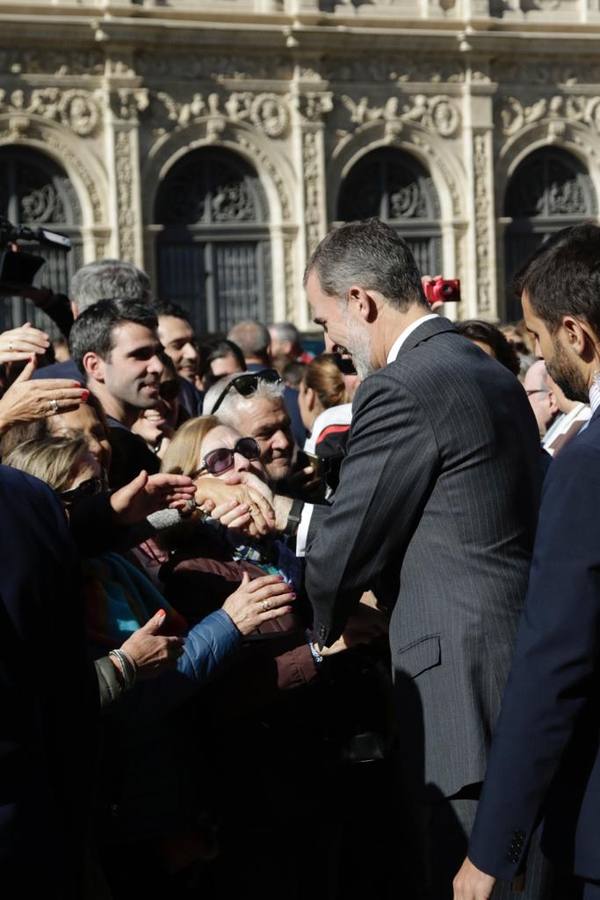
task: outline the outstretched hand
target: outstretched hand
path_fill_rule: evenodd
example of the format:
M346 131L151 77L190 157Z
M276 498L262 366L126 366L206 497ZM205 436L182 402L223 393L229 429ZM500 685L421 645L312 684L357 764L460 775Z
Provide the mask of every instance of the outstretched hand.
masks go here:
M237 590L227 598L222 608L230 617L243 636L248 635L264 622L281 616L293 610L291 605L296 596L292 587L279 575L262 576L251 580L247 572L244 572L241 583Z
M16 423L28 422L58 414L75 410L89 397L89 391L79 383L68 379L41 379L32 381L31 377L36 367L36 357L32 356L29 362L0 399L0 434Z
M187 476L162 473L149 476L146 471L142 471L135 479L111 495L110 501L113 512L119 525L127 525L139 523L152 513L165 508L185 509L194 498L196 487L193 481Z
M0 333L0 364L11 362L18 362L29 359L34 354L42 355L48 350L50 343L49 335L33 326L28 322L22 326Z
M139 629L119 648L129 655L135 664L137 679L141 680L157 676L165 670L174 668L183 651L183 639L175 636L162 636L160 632L166 618L165 610L159 610L144 626Z
M211 516L230 528L242 531L252 537L264 536L272 531L275 525L275 515L271 504L267 497L270 493L266 485L257 478L250 483L242 482L239 473L232 473L222 478L202 477L196 480L196 500L198 505L210 512Z

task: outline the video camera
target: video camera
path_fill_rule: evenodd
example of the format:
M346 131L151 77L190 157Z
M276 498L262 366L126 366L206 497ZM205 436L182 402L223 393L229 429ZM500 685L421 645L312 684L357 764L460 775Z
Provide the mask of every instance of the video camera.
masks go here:
M66 236L43 228L31 228L26 226L14 225L5 217L0 215L0 295L7 297L24 297L30 300L53 320L67 338L73 321L69 298L62 294L55 293L48 288L32 286L34 277L46 261L43 257L34 254L22 248L21 243L47 245L69 253L72 241Z

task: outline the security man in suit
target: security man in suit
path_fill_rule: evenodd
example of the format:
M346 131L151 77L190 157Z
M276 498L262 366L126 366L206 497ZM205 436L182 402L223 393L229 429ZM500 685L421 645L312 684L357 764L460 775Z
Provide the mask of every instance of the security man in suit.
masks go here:
M539 818L544 817L542 848L560 870L576 874L573 883L560 890L560 900L600 898L600 253L600 227L588 224L563 230L542 246L517 279L527 327L535 337L551 377L570 399L590 403L593 417L552 463L545 482L529 586L515 654L490 757L483 793L469 848L468 858L455 880L455 900L488 900L497 879L508 880L524 868L529 840Z
M398 811L398 828L405 827L403 850L412 832L418 832L425 873L417 872L416 855L409 854L416 881L406 896L445 900L452 895L453 866L465 850L487 761L487 753L511 659L516 629L525 594L538 505L539 457L537 428L523 388L510 372L457 332L450 321L431 313L422 290L421 277L408 245L392 228L375 219L343 225L326 236L308 262L305 284L315 323L321 325L340 352L349 352L363 381L355 397L350 438L335 498L329 508L314 507L307 544L307 590L313 607L315 644L322 648L336 640L365 590L373 589L380 603L392 610L390 637L404 783L414 802L414 815L409 821L405 807ZM530 898L543 896L539 883Z

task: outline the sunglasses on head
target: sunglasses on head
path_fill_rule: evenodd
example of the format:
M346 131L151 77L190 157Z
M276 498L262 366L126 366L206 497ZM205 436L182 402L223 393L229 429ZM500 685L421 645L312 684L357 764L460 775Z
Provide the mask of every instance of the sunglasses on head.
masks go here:
M282 379L277 371L273 369L265 369L255 373L243 373L233 378L226 386L214 405L211 412L214 415L231 389L235 389L242 397L249 397L256 391L259 384L262 381L273 384L282 383Z
M161 399L167 402L172 402L179 396L179 383L175 380L160 382L159 385L159 395Z
M256 440L250 437L242 437L236 443L233 449L223 447L212 450L204 457L202 467L194 472L191 477L194 478L206 472L214 476L223 474L234 466L234 457L237 452L249 460L255 460L259 458L260 454L260 450Z

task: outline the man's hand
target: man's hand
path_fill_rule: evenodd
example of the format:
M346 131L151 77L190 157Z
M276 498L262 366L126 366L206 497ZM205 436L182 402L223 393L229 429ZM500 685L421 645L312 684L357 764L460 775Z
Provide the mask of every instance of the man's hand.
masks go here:
M483 872L476 867L467 857L453 882L454 894L454 900L488 900L492 895L496 881L494 877Z
M359 644L366 644L383 636L387 635L389 620L387 614L373 606L369 598L361 602L349 618L343 633L331 646L321 648L320 653L324 656L334 655Z
M222 478L203 477L196 480L196 501L200 507L211 510L212 517L219 519L221 509L225 510L228 517L227 522L224 518L220 520L229 527L242 531L252 537L263 536L271 532L275 525L275 515L271 504L265 495L268 489L260 480L256 479L257 484L242 482L239 473L232 473ZM232 510L236 513L235 522L231 521Z
M170 508L184 510L194 498L196 486L189 476L165 474L148 475L144 470L135 479L111 495L110 502L118 525L129 525L143 521L147 516L161 509Z
M47 351L50 344L49 336L44 332L34 327L28 322L23 326L4 332L0 334L0 364L11 362L17 362L29 359L34 354L42 355Z
M41 379L34 381L30 380L35 368L35 357L32 357L21 373L0 399L0 434L16 423L29 422L42 418L78 409L81 403L85 401L89 395L89 391L76 382L66 379Z

